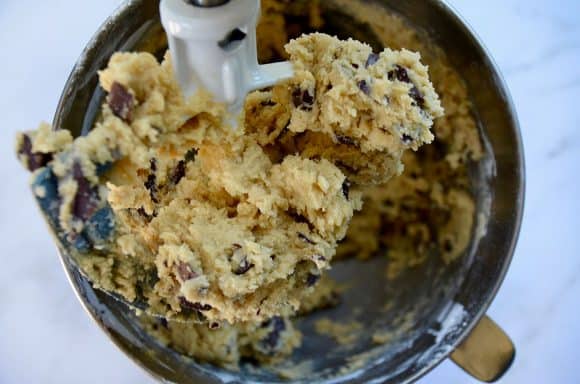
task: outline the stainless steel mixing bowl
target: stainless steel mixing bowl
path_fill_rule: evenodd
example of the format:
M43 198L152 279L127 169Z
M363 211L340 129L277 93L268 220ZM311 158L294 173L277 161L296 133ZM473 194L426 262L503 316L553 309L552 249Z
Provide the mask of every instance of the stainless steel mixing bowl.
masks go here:
M452 64L467 83L481 130L488 143L487 160L473 166L472 175L478 191L478 227L467 255L449 266L434 260L404 275L392 284L385 283L383 259L379 258L364 264L352 261L339 264L332 273L336 278L351 283L342 305L323 314L334 318L363 320L367 331L354 346L340 347L312 331L314 316L300 320L298 324L305 335L305 343L290 360L296 364L311 359L314 373L297 378L296 382L370 382L391 383L412 382L425 374L449 356L475 377L489 381L496 379L509 367L515 351L509 339L485 314L505 275L513 253L519 231L524 199L524 170L523 151L516 115L505 85L490 56L471 30L451 8L441 0L372 1L394 11L425 32L447 55ZM78 135L90 129L98 113L104 95L97 84L97 71L105 66L112 53L121 50L146 50L161 55L166 47L159 21L157 0L132 0L121 6L101 28L84 51L67 83L53 125ZM74 288L85 308L113 341L131 358L154 376L166 382L185 383L250 382L276 382L282 380L264 371L257 370L232 372L206 364L199 364L159 345L142 330L134 314L121 303L97 290L63 256L62 261ZM340 36L356 33L356 37L377 44L381 43L348 15L333 11L328 17L327 28ZM381 347L372 344L372 332L383 329L394 331L390 341ZM350 373L342 371L352 357L366 352L367 363ZM407 319L405 331L397 332L393 327L402 318ZM388 311L382 310L387 299L394 303Z

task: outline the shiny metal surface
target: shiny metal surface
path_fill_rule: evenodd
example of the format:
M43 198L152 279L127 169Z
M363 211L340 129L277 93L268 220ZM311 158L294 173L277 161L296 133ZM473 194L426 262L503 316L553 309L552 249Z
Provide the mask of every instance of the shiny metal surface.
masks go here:
M227 3L231 0L183 0L186 1L186 2L196 6L205 7L213 7L222 5Z
M438 0L374 1L398 13L426 32L447 54L451 62L467 83L482 132L488 140L489 151L487 160L473 168L473 177L481 194L477 205L481 214L489 209L484 236L478 241L474 241L468 255L459 263L446 266L433 260L412 273L407 273L392 286L385 287L382 260L377 259L365 264L348 262L338 265L333 272L334 276L351 284L342 305L324 314L340 318L354 318L354 308L362 305L364 318L369 332L387 327L403 316L413 312L411 331L402 333L382 348L373 347L370 338L362 338L358 345L341 350L312 332L312 321L309 317L298 322L308 342L291 358L294 363L313 359L317 374L297 378L296 382L360 382L405 383L415 381L448 357L466 338L482 318L500 286L509 265L519 232L524 200L524 167L523 152L517 119L508 91L493 61L468 26L443 2ZM153 0L131 0L120 8L103 26L86 48L67 83L53 125L78 135L90 129L105 95L98 89L96 71L104 67L112 53L119 50L146 50L161 56L166 47L158 16L158 2ZM158 345L142 331L133 313L121 303L94 289L78 272L67 258L62 257L63 264L81 301L89 313L117 345L152 375L168 382L195 383L241 382L240 374L197 363ZM363 369L345 377L338 372L351 356L374 348L376 355ZM351 15L329 14L329 31L348 35L350 27L343 22ZM267 372L242 372L244 382L278 382L278 378ZM377 310L388 298L396 304L387 313ZM377 37L361 33L356 37L378 44Z

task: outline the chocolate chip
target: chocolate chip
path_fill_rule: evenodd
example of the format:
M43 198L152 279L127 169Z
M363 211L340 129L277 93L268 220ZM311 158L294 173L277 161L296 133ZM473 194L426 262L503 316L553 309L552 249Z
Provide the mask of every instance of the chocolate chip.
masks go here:
M144 219L148 222L151 222L154 217L154 215L148 215L144 207L139 207L141 208L137 209L137 213Z
M220 328L221 327L220 323L216 322L211 322L213 323L210 323L209 327L211 330L215 330Z
M167 319L163 318L159 318L158 321L160 325L167 329L168 329L169 325Z
M157 160L155 158L151 158L153 159L150 159L150 168L151 172L156 172L157 170Z
M213 307L207 304L189 302L185 297L179 297L180 303L182 309L190 310L199 312L202 311L208 311L212 309L213 309Z
M156 175L154 174L150 174L147 179L147 180L144 184L145 188L149 191L151 200L158 205L159 201L157 195L158 192L156 182Z
M256 266L247 260L247 257L244 256L240 262L239 266L235 267L237 268L232 271L236 275L243 275L247 273L250 270Z
M186 170L186 164L185 160L180 160L177 165L171 174L170 179L170 180L173 185L177 185L181 181L184 176L185 178Z
M298 237L303 241L307 243L312 245L316 245L316 243L305 235L304 234L299 232L298 234L297 232Z
M53 154L40 153L32 151L32 141L28 135L24 134L22 136L22 140L18 149L18 155L22 160L25 156L26 162L26 168L31 172L32 172L47 165L53 158Z
M407 83L411 83L411 81L408 75L408 73L406 69L399 65L395 65L395 69L389 72L388 73L388 79L392 81L392 80L396 79L399 81Z
M315 285L319 281L321 276L317 274L315 274L309 273L306 278L306 283L307 287L311 287Z
M413 141L413 137L407 134L403 134L401 139L404 144L407 145L411 144Z
M198 154L198 149L194 148L193 148L187 152L184 158L186 162L194 162Z
M294 210L289 210L288 213L289 216L293 218L292 219L298 223L302 223L307 224L310 226L311 224L305 216L299 213Z
M342 185L342 192L344 196L347 200L349 200L351 183L346 178Z
M314 104L314 96L310 94L308 90L305 90L302 96L303 104L309 107L312 107Z
M337 134L336 137L337 141L340 143L345 145L358 146L358 143L352 138L348 136Z
M195 309L201 311L209 311L213 309L214 308L210 305L209 304L193 303L192 306Z
M444 251L449 253L450 252L453 250L453 244L451 240L449 239L445 239L443 243L443 247Z
M106 246L113 234L115 227L115 216L111 208L108 204L96 212L85 222L85 227L83 234L90 242L94 246Z
M274 352L279 344L281 333L286 330L286 325L283 318L279 317L274 317L263 324L262 327L265 328L271 327L271 330L261 342L261 344L268 353Z
M368 58L365 64L365 68L367 68L377 63L381 56L375 53L371 53Z
M421 109L424 106L425 100L423 96L419 90L416 86L413 86L410 91L409 94L409 95L417 104Z
M357 84L360 90L367 95L370 96L371 92L371 88L367 81L366 80L362 80L357 83Z
M35 190L41 190L44 192L39 195L35 193L35 195L40 207L51 223L53 227L57 228L60 226L59 221L59 217L61 202L61 198L58 192L58 179L49 166L40 170L35 176L31 184L34 191Z
M343 169L349 173L353 174L358 172L358 168L353 164L348 164L344 161L340 160L336 160L335 163L339 168Z
M321 255L314 255L314 258L319 261L324 262L327 260L326 257L325 257Z
M259 104L263 107L271 107L277 105L274 101L270 100L266 100L264 101L263 101Z
M84 221L88 220L96 211L99 205L100 201L98 190L95 186L92 186L83 173L80 163L74 162L72 170L72 176L77 184L77 189L72 208L72 212L75 217Z
M193 279L199 276L198 275L198 274L194 272L189 264L184 262L180 262L177 267L177 271L180 278L184 281L192 280Z
M302 90L299 88L295 88L292 94L292 98L294 106L303 110L308 111L312 111L314 104L314 96L310 94L309 90Z
M133 96L124 86L117 82L114 82L111 87L107 100L108 104L112 111L114 115L127 122L130 122L132 119L132 112L134 105L134 100Z

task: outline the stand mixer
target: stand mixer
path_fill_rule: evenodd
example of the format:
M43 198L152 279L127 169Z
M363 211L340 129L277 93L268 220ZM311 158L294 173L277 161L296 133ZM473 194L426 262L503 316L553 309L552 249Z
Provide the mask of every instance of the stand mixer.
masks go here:
M484 315L504 276L512 254L521 217L523 170L519 133L512 106L503 96L508 95L495 67L478 41L453 11L439 1L411 0L407 2L385 1L375 2L394 10L422 28L435 31L444 50L454 58L456 54L482 65L468 69L454 62L458 70L472 88L479 81L488 81L474 96L474 108L478 113L479 122L490 139L493 152L498 154L498 168L494 181L494 203L486 240L476 245L474 261L458 272L450 271L448 282L458 282L450 296L428 301L430 308L398 350L395 343L386 344L384 353L355 375L347 377L338 372L328 381L321 376L296 378L297 382L411 382L423 375L455 351L453 358L473 374L487 380L499 377L508 368L513 356L513 345L508 348L507 358L493 364L487 377L474 370L491 357L495 359L498 344L469 346L470 334L477 336L482 326L495 329ZM55 119L56 127L80 126L95 119L89 103L96 91L95 72L119 48L134 49L133 43L124 44L129 36L137 36L143 26L158 24L159 13L167 34L177 78L186 97L200 89L211 91L217 100L228 104L232 115L240 110L245 94L251 90L268 86L292 76L292 70L288 62L259 67L256 57L255 25L259 12L259 0L204 1L162 0L159 8L156 1L132 0L122 7L99 32L87 48L66 85ZM188 360L153 342L139 326L134 314L123 301L93 287L65 254L62 261L80 300L93 318L122 350L154 376L165 382L194 383L240 382L240 375ZM323 342L311 338L308 348L296 356L297 362L313 359L320 372L341 367L331 355L331 349ZM377 269L370 263L367 268L356 267L363 290L352 290L346 298L349 303L359 303L362 297L373 297L379 303L384 298L368 287ZM432 291L427 279L422 286L409 277L411 296L404 302L414 302ZM243 381L271 382L276 380L259 372L248 372ZM356 16L334 13L336 28L347 28L343 20L354 20ZM448 309L458 302L466 310L458 320ZM501 208L505 205L518 208L516 214L505 215ZM337 273L351 277L352 268L345 264ZM444 324L437 331L437 337L433 338L433 324ZM368 319L374 318L368 305L364 309ZM488 356L479 353L475 358L468 352L483 352L487 352ZM351 307L347 305L338 310L348 311ZM165 45L154 49L166 50ZM481 332L489 339L489 332Z

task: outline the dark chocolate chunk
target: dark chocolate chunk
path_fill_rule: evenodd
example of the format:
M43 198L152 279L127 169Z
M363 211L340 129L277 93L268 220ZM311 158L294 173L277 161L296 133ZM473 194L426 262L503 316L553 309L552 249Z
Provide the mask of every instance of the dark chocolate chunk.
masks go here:
M84 175L80 163L74 162L72 170L72 176L77 184L77 191L72 206L72 212L75 217L84 221L88 220L97 210L100 202L100 199L97 187L92 185Z
M157 195L156 175L154 174L150 174L147 179L147 180L144 184L145 188L149 191L151 199L155 204L159 203L159 201Z
M157 179L156 175L157 167L157 161L154 157L150 161L150 173L147 178L146 182L144 184L145 188L149 191L151 199L155 204L159 203L158 194Z
M84 235L80 234L76 234L70 233L67 237L68 242L78 251L82 253L84 253L90 251L93 247L91 243Z
M124 86L117 82L114 82L111 87L107 100L108 104L112 111L114 115L127 122L130 122L132 119L132 113L134 105L134 100L133 96Z
M302 223L307 224L310 226L311 224L305 216L299 213L294 210L289 210L288 213L288 215L292 217L292 219L298 223Z
M321 276L319 274L315 274L309 273L306 278L306 283L307 287L311 287L315 285L319 281Z
M180 304L181 308L187 311L192 311L197 312L208 311L212 309L212 308L209 304L195 303L189 302L186 298L181 296L180 298L179 296Z
M407 83L411 83L411 81L408 75L408 73L406 69L399 65L395 65L395 69L391 70L393 71L388 72L388 79L392 81L392 80L396 79L399 81Z
M413 137L407 134L403 134L401 139L404 144L407 145L411 144L413 141Z
M358 143L352 138L348 136L337 134L336 137L337 141L340 143L345 145L358 146Z
M303 241L309 244L313 245L317 244L315 242L302 233L298 232L300 233L297 233L298 237Z
M180 262L177 267L177 271L179 275L179 276L183 281L187 281L195 278L198 277L198 274L194 272L189 264L184 262Z
M113 162L105 162L107 163L96 164L96 171L97 176L100 176L112 169L113 165Z
M345 179L342 186L342 192L344 196L347 200L349 200L351 183L347 180L349 179Z
M157 171L157 160L155 158L151 158L153 159L150 159L150 169L153 173Z
M179 184L183 177L185 177L186 171L186 164L185 160L180 160L177 165L171 174L170 179L171 183L175 185Z
M196 158L198 153L198 149L194 148L193 148L187 152L184 158L186 162L194 162Z
M228 33L225 38L218 42L218 46L224 50L228 51L232 50L238 46L238 42L242 41L246 38L247 34L238 28L236 28Z
M111 238L115 228L115 217L111 207L108 205L99 210L86 221L85 225L84 234L93 245L105 245Z
M314 96L310 94L309 90L302 90L299 88L295 88L292 94L292 98L294 106L303 110L308 111L312 111L314 104Z
M53 158L53 154L41 153L32 151L32 141L28 135L24 134L22 136L22 140L18 149L18 154L20 158L26 157L26 168L31 172L32 172L47 165Z
M247 257L244 256L240 262L240 263L232 272L236 275L243 275L245 274L254 267L256 266L247 260Z
M445 239L443 243L443 247L444 251L449 253L450 252L453 250L453 244L451 240L447 238L448 239Z
M275 317L265 322L262 326L264 328L271 328L271 331L267 334L265 338L261 340L261 346L269 353L274 352L277 348L279 344L281 333L286 330L286 325L283 318L279 317Z
M360 90L367 95L370 96L371 92L371 88L367 81L366 80L362 80L357 83L357 84Z
M39 171L32 182L32 188L35 193L35 196L42 210L49 220L53 227L58 227L61 201L58 191L58 180L56 176L49 167L47 167ZM35 191L42 190L42 194L39 194Z
M321 255L314 255L314 259L318 260L319 261L325 262L327 260L326 257L325 257Z
M213 309L213 307L212 306L208 304L196 303L192 303L191 305L192 309L194 309L200 311L209 311Z
M375 53L371 53L368 58L365 64L365 68L367 68L377 63L380 58L380 55Z
M270 100L266 100L264 101L263 101L259 104L263 107L271 107L277 105L274 101Z
M425 105L425 100L419 89L415 86L413 86L410 91L409 95L417 104L421 109Z
M141 208L137 209L137 213L144 219L148 222L151 222L155 216L155 214L151 215L149 215L146 211L144 207L139 207Z

